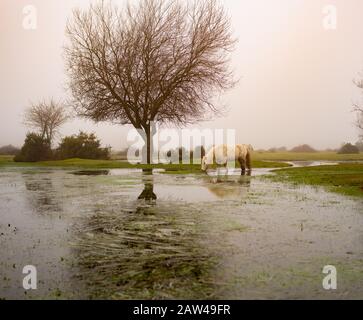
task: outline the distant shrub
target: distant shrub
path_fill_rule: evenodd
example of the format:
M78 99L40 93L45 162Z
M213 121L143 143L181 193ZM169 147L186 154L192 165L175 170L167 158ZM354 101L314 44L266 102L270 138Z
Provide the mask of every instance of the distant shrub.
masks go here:
M49 141L43 138L39 135L35 133L28 133L26 137L25 142L19 153L18 153L14 159L14 161L19 162L32 162L43 161L52 159L52 152Z
M313 153L318 152L315 149L310 146L306 144L302 145L296 147L292 149L291 148L291 152L300 153Z
M338 154L359 154L360 151L359 151L358 147L353 145L350 143L346 144L338 151Z
M17 155L20 151L20 149L15 147L11 145L7 145L7 146L0 147L0 155Z
M56 151L56 158L61 160L73 158L87 159L108 160L110 159L110 148L101 148L101 143L93 133L89 134L81 132L77 135L69 136L62 139L61 143Z

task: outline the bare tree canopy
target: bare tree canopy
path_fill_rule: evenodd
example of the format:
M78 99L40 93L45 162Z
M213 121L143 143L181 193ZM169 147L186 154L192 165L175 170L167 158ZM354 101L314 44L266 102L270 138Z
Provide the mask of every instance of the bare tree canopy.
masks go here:
M51 144L52 144L54 137L58 132L59 129L69 118L64 107L59 103L55 102L52 98L48 101L43 101L37 104L33 104L31 107L26 110L24 118L24 123L31 128L38 130L42 138L47 140Z
M182 125L202 120L220 110L212 102L213 96L234 86L232 74L228 67L229 63L229 54L236 43L231 34L230 20L223 7L214 0L197 0L192 4L186 1L141 0L137 6L128 5L122 10L109 3L100 2L85 11L75 10L72 18L68 23L66 32L70 43L65 49L65 55L70 78L69 86L75 101L76 110L79 115L97 121L109 121L122 124L130 124L146 133L148 150L150 149L151 122L155 122Z

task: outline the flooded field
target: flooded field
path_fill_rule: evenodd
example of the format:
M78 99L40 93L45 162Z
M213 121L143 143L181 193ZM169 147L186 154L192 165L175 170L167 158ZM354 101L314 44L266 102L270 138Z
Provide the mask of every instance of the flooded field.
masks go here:
M256 170L251 177L234 175L222 177L199 175L167 175L160 172L149 173L136 170L118 170L84 171L30 168L10 168L0 171L0 299L177 299L327 299L363 299L363 201L326 192L319 188L274 183L263 177L267 170ZM25 291L22 286L22 268L27 265L35 265L38 272L38 290ZM338 272L338 290L328 291L323 289L322 282L325 276L322 272L325 265L334 265Z

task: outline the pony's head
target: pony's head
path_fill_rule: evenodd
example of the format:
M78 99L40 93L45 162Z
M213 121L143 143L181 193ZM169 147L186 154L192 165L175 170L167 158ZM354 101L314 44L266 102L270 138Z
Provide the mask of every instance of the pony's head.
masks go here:
M208 166L207 163L207 158L205 155L202 159L201 166L201 170L203 171L207 171Z

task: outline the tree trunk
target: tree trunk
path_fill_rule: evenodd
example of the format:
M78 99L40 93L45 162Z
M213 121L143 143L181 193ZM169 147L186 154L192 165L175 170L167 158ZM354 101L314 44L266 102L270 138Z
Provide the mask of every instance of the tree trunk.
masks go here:
M147 125L145 129L146 139L145 144L146 142L146 153L147 151L146 160L146 164L150 165L151 164L152 164L153 146L153 134L152 129L150 125ZM143 163L145 160L146 159L143 159Z

